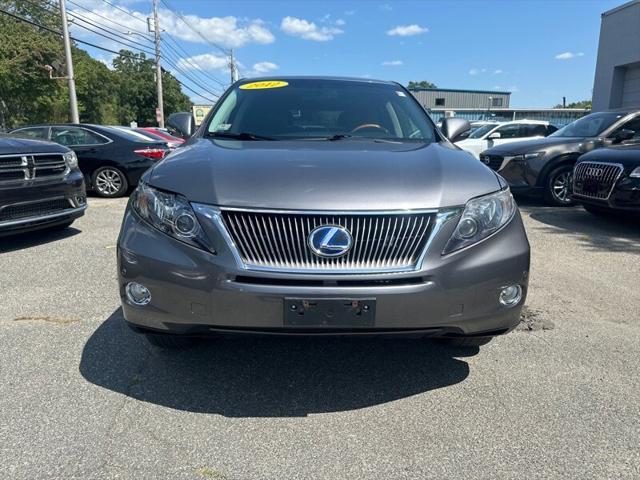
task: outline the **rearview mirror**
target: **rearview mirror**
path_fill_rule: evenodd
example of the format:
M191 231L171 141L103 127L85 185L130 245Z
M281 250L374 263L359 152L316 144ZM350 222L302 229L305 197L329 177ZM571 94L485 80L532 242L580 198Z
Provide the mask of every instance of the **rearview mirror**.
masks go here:
M452 142L458 141L460 136L471 128L470 122L464 119L454 117L444 118L442 125L441 130L444 135Z
M498 132L492 132L487 138L488 140L492 140L499 139L501 138L501 134Z
M178 112L170 115L167 120L166 123L167 128L178 136L185 139L189 138L195 132L195 122L193 116L190 112Z
M635 135L635 131L628 129L622 129L615 133L613 137L614 144L615 143L619 143L630 139L634 137Z

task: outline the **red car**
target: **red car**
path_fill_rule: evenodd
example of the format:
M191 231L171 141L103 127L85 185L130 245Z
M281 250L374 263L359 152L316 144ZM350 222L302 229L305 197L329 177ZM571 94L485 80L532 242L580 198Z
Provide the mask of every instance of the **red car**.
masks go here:
M158 128L152 127L141 127L137 129L142 133L149 133L165 140L170 148L176 148L181 145L186 141L181 138L173 136L166 131Z

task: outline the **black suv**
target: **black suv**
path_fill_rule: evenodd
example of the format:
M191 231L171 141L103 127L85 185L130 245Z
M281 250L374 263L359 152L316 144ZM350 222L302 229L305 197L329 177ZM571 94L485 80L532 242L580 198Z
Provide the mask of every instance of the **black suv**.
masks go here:
M86 196L83 176L77 166L77 159L75 153L67 148L54 143L0 136L0 235L15 233L44 228L66 228L77 218L83 215L86 208Z
M142 174L164 156L169 151L166 141L156 140L125 127L115 127L84 124L51 124L25 127L11 131L12 135L29 138L49 140L71 148L77 155L80 169L84 174L87 187L103 197L118 197L123 195L131 188L136 187Z
M573 177L573 195L576 200L583 204L584 208L591 213L598 215L604 215L613 213L640 214L640 137L637 144L600 149L581 156L575 167Z
M571 194L573 168L579 156L592 150L617 144L636 143L640 135L640 110L623 110L593 113L575 121L547 137L541 139L510 143L488 149L480 154L480 160L505 178L514 193L533 193L542 194L549 205L570 206L575 202Z

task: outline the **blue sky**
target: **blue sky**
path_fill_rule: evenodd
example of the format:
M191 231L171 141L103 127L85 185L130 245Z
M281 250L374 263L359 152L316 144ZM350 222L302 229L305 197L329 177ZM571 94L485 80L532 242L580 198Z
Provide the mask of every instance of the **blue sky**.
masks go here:
M168 5L183 15L197 32L224 49L233 47L241 68L241 76L303 74L359 76L395 80L405 84L410 80L428 80L446 88L495 89L512 91L512 107L549 107L561 102L563 95L570 101L591 98L601 13L620 4L622 0L542 1L507 0L497 1L322 1L166 0ZM161 25L182 48L175 62L202 84L211 76L227 84L229 76L222 52L206 42L163 5L160 18ZM151 9L151 0L109 0L130 14L114 9L100 0L76 0L97 14L92 20L108 25L107 17L119 22L109 26L120 32L129 24L135 31L144 30L143 20ZM95 55L108 61L108 53L92 51ZM206 86L217 92L221 87L210 81ZM76 28L75 33L82 38L91 35ZM87 11L75 9L77 13L91 17ZM206 73L194 72L196 66ZM113 47L107 40L102 45Z

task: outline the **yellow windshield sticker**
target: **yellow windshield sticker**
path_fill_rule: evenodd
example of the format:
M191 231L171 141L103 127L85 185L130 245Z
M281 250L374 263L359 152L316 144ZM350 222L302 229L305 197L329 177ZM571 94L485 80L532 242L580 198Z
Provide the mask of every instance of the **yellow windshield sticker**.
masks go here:
M260 82L255 82L244 84L239 87L241 89L266 89L279 88L288 86L288 82L282 81L258 81Z

